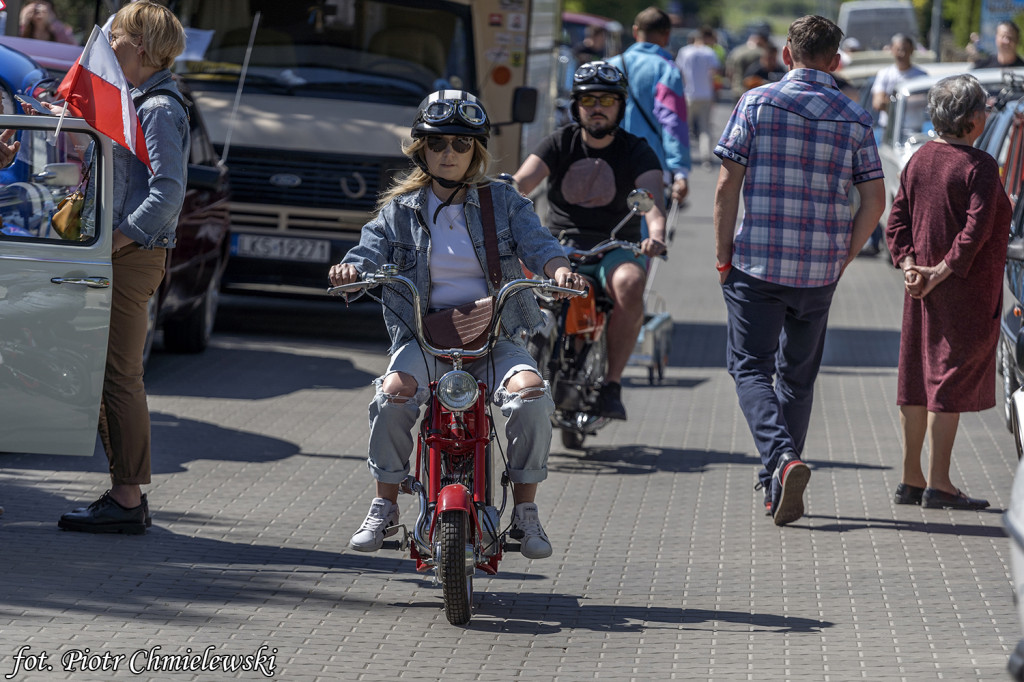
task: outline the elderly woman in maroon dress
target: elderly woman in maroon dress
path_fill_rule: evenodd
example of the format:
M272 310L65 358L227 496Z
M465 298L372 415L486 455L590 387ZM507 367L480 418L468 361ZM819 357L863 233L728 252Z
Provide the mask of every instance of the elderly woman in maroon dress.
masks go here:
M903 172L885 235L895 264L904 271L905 293L896 401L900 405L904 461L902 479L895 493L895 504L920 504L928 508L979 509L989 506L986 500L970 498L950 482L950 461L960 413L995 407L995 352L999 334L1002 283L1011 211L994 158L972 145L984 129L986 92L972 75L943 78L929 91L928 100L937 139L928 142L912 156ZM921 454L926 436L929 442L930 458L927 479L922 469Z

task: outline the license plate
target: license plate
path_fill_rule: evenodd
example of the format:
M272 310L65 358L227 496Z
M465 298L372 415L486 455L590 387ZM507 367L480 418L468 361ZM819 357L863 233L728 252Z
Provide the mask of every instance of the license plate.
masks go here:
M242 234L235 235L232 255L244 257L267 259L327 263L330 259L330 241L322 240Z

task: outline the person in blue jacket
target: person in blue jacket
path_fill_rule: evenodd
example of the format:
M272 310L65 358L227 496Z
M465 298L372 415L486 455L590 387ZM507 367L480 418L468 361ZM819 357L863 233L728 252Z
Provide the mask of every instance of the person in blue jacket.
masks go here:
M658 156L664 172L667 186L671 186L671 199L682 203L688 192L688 177L691 165L686 103L682 75L672 56L667 50L671 29L671 17L658 7L648 7L637 15L632 28L636 42L622 54L607 60L624 72L630 84L630 91L626 101L625 117L622 126L627 132L644 138Z

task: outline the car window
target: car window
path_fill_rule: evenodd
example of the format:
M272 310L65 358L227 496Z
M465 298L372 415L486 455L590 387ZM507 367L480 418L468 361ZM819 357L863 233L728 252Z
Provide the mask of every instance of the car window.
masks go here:
M95 194L94 169L93 139L88 135L62 133L54 139L52 131L22 130L15 135L21 146L14 163L0 171L0 240L49 240L90 244L97 238L95 214ZM61 203L78 190L77 207ZM78 211L77 222L71 214L73 209Z

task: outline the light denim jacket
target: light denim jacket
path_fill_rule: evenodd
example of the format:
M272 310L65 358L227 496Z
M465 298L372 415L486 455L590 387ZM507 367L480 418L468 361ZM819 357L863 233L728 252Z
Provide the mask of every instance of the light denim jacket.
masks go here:
M412 280L420 292L421 312L426 315L430 290L429 262L431 243L426 212L428 187L396 197L362 228L360 243L348 252L341 262L353 264L360 273L374 272L379 266L390 263L397 265L400 274ZM562 247L540 223L529 201L505 183L491 183L491 188L503 284L524 276L520 264L520 258L532 272L541 273L548 262L564 255ZM383 288L384 318L392 343L389 352L393 352L412 339L413 313L405 288L398 285ZM519 341L521 332L528 332L541 323L539 307L531 291L521 291L506 304L502 320L503 331L514 341ZM469 233L483 272L487 273L483 226L481 221L479 196L475 185L467 190L465 211ZM485 275L489 294L497 294L490 279Z
M153 173L129 150L115 143L113 147L113 226L147 249L157 247L174 248L176 241L176 229L185 194L190 143L190 131L187 115L180 105L169 96L156 95L140 104L138 113ZM169 70L160 70L130 94L134 98L152 89L167 90L181 95Z

